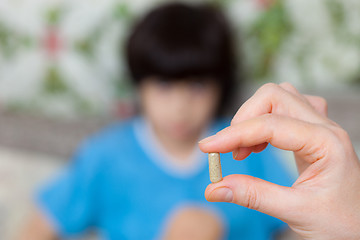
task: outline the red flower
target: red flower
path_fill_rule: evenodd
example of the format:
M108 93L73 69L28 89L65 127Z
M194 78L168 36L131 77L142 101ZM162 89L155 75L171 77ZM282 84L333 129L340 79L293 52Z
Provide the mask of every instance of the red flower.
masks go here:
M58 29L54 27L48 27L43 42L45 48L47 52L50 57L55 58L60 50L61 50L62 45L61 38L60 40Z
M277 0L256 0L260 7L265 9L269 9Z

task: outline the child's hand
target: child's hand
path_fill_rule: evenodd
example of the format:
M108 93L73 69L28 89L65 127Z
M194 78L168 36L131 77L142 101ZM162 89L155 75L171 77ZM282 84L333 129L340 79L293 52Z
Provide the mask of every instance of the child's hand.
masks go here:
M208 210L195 207L183 207L172 213L170 217L167 222L164 235L161 239L166 240L218 240L223 239L224 227L222 222L220 218L212 212L208 211Z
M252 152L262 151L269 143L278 148L294 152L300 176L291 188L270 183L260 179L244 175L231 175L224 178L221 182L209 185L204 194L209 201L223 201L230 202L263 212L285 221L296 232L305 239L360 239L360 164L347 133L339 126L326 117L326 102L321 98L301 95L292 85L286 83L281 85L267 84L260 88L238 111L232 121L231 126L200 142L199 146L203 152L233 152L235 159L241 160L245 158Z

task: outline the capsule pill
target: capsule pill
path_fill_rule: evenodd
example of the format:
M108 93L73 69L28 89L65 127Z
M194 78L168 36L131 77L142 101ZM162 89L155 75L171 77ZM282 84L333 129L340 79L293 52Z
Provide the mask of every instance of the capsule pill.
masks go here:
M222 174L220 158L220 154L218 153L209 153L208 156L209 166L209 170L210 180L212 183L216 183L222 180Z

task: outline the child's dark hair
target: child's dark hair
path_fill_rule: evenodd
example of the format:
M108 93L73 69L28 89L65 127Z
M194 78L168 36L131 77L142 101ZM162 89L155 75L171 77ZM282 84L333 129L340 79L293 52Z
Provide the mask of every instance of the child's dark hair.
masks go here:
M233 48L231 32L228 24L225 18L216 7L208 5L187 5L183 3L169 3L161 6L153 10L137 23L128 40L126 48L127 54L127 60L130 72L135 83L137 84L147 77L161 77L168 81L180 80L197 77L214 79L221 89L222 98L218 109L227 109L226 105L232 97L234 89L236 91L236 75L235 52Z

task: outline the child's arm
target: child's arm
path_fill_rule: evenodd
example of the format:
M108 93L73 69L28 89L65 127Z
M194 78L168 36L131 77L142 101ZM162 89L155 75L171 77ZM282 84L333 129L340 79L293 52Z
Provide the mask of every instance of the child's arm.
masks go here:
M41 212L37 209L35 209L24 227L20 232L19 236L18 236L14 239L19 240L54 240L58 239L56 232L54 228Z

